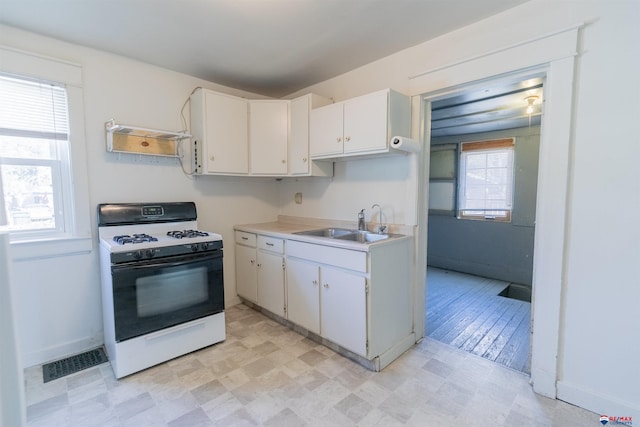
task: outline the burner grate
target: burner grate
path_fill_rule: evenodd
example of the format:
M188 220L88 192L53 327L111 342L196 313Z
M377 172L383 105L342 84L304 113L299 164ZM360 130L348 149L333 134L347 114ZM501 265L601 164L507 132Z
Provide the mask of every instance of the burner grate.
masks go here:
M114 236L112 240L120 245L141 243L148 242L154 242L159 240L155 237L151 236L147 234L133 234L132 236L128 235L122 235Z
M177 230L175 231L171 231L167 232L167 236L178 239L187 238L204 237L209 236L209 233L207 232L196 230L183 230L181 231Z
M103 347L100 347L89 351L43 365L43 382L45 383L80 371L109 361Z

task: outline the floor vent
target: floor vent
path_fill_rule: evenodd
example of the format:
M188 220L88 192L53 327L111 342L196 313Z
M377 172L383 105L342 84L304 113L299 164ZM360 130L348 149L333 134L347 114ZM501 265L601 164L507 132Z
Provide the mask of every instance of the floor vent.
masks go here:
M531 294L532 296L531 288L525 285L512 283L497 295L500 296L505 297L527 302L531 302Z
M109 361L103 347L100 347L95 349L73 356L49 363L43 365L43 382L45 383L80 371Z

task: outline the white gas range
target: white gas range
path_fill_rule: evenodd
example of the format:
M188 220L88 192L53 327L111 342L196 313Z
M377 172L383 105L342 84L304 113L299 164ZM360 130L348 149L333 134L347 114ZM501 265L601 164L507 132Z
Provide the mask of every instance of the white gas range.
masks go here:
M119 378L173 358L221 341L225 339L223 261L222 237L216 233L198 230L195 204L191 202L142 204L136 203L104 204L98 205L98 226L100 246L105 344L115 375Z

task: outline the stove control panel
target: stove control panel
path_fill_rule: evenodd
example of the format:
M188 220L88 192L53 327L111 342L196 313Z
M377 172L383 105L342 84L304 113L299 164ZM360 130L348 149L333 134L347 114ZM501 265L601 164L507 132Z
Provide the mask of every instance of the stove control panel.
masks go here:
M112 264L119 264L133 262L147 261L152 259L169 257L190 254L196 252L212 252L217 251L222 252L223 245L221 240L214 241L188 244L182 244L159 247L155 248L141 249L136 249L132 248L132 250L112 253L110 255Z

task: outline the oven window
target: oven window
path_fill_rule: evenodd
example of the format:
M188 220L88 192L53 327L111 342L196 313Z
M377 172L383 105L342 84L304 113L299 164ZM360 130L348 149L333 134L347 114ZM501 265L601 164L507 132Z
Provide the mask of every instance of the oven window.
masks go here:
M135 281L138 318L142 318L172 312L207 301L208 295L207 268L203 266L196 268L139 278Z

